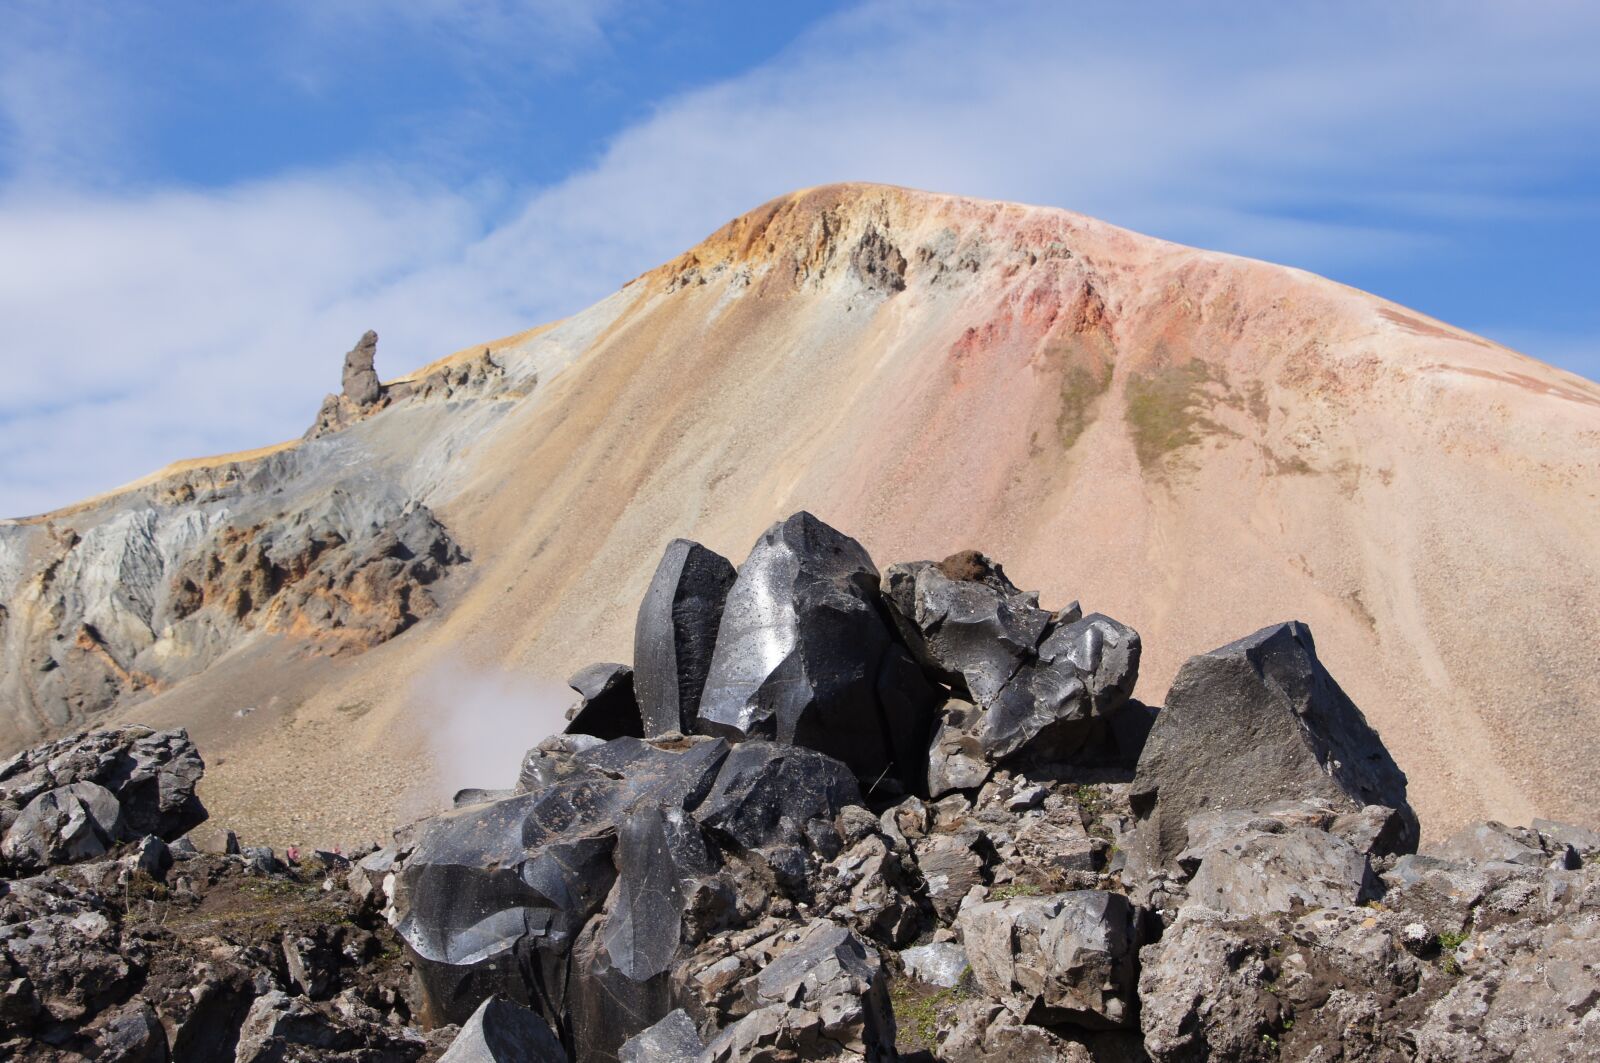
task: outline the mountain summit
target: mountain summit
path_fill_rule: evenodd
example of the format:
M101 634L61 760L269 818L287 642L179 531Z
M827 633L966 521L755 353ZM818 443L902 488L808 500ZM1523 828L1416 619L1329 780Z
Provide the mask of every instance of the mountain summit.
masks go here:
M1600 387L1402 307L1300 271L1166 243L1067 212L860 184L795 192L734 220L699 245L568 320L455 354L387 385L368 375L375 338L362 337L359 379L326 402L307 438L260 451L174 465L127 488L45 516L0 523L0 744L12 749L103 716L186 728L215 760L205 800L221 820L269 837L365 837L418 798L430 729L449 726L448 709L421 706L418 684L454 669L506 668L555 676L589 660L626 657L634 614L667 539L681 535L739 557L772 521L801 508L855 532L876 557L944 557L980 541L1052 610L1081 597L1144 634L1144 697L1154 702L1186 657L1291 615L1315 627L1319 651L1393 751L1429 835L1481 817L1592 819L1600 772L1588 752L1600 739L1600 521Z

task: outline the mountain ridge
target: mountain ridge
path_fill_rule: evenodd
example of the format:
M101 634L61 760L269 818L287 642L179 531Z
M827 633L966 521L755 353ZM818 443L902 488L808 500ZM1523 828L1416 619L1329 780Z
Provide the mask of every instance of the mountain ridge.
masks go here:
M1067 212L858 184L799 191L756 208L581 314L487 345L507 371L506 389L396 406L324 438L260 455L249 468L187 463L169 476L0 529L0 602L42 570L43 528L53 522L99 527L114 510L227 523L277 486L308 497L338 481L333 459L370 463L361 484L388 479L396 505L425 504L470 559L428 589L441 608L355 658L313 659L289 639L252 630L142 702L114 698L111 713L186 725L211 749L264 747L260 762L212 772L210 804L276 832L293 828L287 813L250 809L249 795L292 764L327 788L360 766L382 775L363 796L390 813L450 707L418 705L419 681L447 659L550 676L624 646L627 610L593 587L645 585L657 543L681 534L738 556L775 514L801 508L863 531L875 557L942 557L977 541L994 543L1023 584L1116 613L1173 650L1148 662L1143 697L1155 702L1183 655L1295 613L1298 602L1417 786L1425 828L1442 829L1477 815L1577 817L1600 781L1559 736L1595 734L1596 677L1580 646L1600 633L1592 510L1600 445L1600 388L1392 303L1301 271L1169 243ZM1489 617L1526 639L1510 669ZM126 669L163 640L153 628L143 648L107 650ZM0 624L0 646L17 662L16 620ZM403 383L486 347L481 344L388 383ZM316 827L334 833L358 828L332 815ZM330 736L348 749L308 750Z

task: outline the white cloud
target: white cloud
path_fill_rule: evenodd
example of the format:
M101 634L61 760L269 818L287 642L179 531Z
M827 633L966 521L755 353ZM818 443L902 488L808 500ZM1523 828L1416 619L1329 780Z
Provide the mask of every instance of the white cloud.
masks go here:
M1211 6L1022 9L873 3L821 25L762 68L661 104L649 118L617 135L597 163L557 184L504 197L435 185L416 173L355 169L276 177L219 193L107 194L12 190L0 203L0 348L8 386L0 396L0 513L38 510L135 477L171 458L265 443L299 433L336 377L339 355L364 327L381 331L380 369L393 374L446 351L575 310L688 245L733 215L791 188L854 178L1072 207L1148 233L1315 267L1451 253L1432 223L1529 212L1530 183L1583 166L1600 130L1600 9L1569 4L1515 10L1487 4L1428 9L1390 5L1260 6L1223 17ZM465 5L457 34L490 33L509 4ZM605 9L582 5L567 31L586 39ZM1353 220L1316 210L1332 204Z

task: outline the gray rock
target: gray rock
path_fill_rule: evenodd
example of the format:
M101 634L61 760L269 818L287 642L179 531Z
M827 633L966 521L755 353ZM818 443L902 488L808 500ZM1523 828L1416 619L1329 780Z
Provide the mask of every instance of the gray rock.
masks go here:
M959 1008L957 1020L940 1046L939 1059L965 1063L1094 1063L1098 1060L1134 1060L1140 1057L1132 1053L1097 1055L1079 1041L1069 1040L1059 1032L1023 1022L1002 1006L988 1001L973 1000Z
M1532 821L1533 828L1545 838L1547 844L1558 846L1564 845L1573 848L1585 862L1600 855L1600 831L1544 819L1537 818Z
M693 1063L705 1047L694 1022L684 1010L680 1008L671 1012L652 1026L629 1039L620 1048L617 1056L619 1063Z
M914 840L912 845L929 900L942 920L948 922L953 920L963 900L974 886L987 884L989 867L993 861L993 848L979 830L968 830L955 834L938 834Z
M167 1034L154 1009L145 1001L135 1000L98 1019L95 1039L98 1059L112 1063L167 1063L169 1052Z
M24 1027L33 1022L79 1024L110 1005L125 1000L145 975L137 948L125 950L115 917L95 892L44 876L0 882L0 986L8 1022Z
M1144 946L1139 955L1140 1024L1149 1058L1157 1063L1215 1059L1265 1061L1277 1058L1276 1050L1263 1039L1262 1033L1279 1028L1279 1002L1270 991L1274 979L1271 968L1273 941L1248 926L1235 926L1185 914L1154 944Z
M207 815L195 792L205 766L186 733L131 725L82 733L19 753L0 766L0 821L6 828L0 851L22 873L56 863L93 859L114 845L152 835L172 841L205 820ZM56 795L35 806L50 791Z
M546 1022L530 1009L499 997L490 997L482 1002L463 1025L439 1063L567 1063L569 1057Z
M900 957L909 976L925 983L945 988L955 988L967 980L970 967L966 950L957 942L936 942L903 950Z
M1019 591L1006 576L1001 566L977 551L965 551L939 562L921 561L892 565L885 574L883 595L892 619L919 662L981 706L989 705L1022 666L1032 658L1050 622L1050 614L1039 607L1037 595Z
M1466 826L1430 850L1429 855L1461 864L1500 862L1536 867L1552 867L1575 869L1581 862L1577 853L1570 845L1546 840L1546 836L1534 829L1510 827L1494 821Z
M1206 810L1260 808L1283 799L1322 798L1353 811L1375 803L1398 811L1399 829L1386 848L1400 852L1415 850L1418 821L1406 800L1405 777L1362 715L1318 661L1309 630L1296 621L1266 628L1238 641L1190 659L1182 666L1141 754L1130 798L1141 821L1138 844L1140 858L1149 866L1164 866L1188 845L1185 827L1191 816Z
M581 669L568 680L569 684L583 699L569 714L568 734L592 736L606 741L626 737L639 738L644 736L639 706L635 696L633 670L625 665L613 663L596 663Z
M378 336L374 331L368 330L345 356L342 374L342 394L357 406L368 406L377 400L381 393L381 386L374 365Z
M896 1059L894 1017L881 964L871 946L854 931L819 921L808 926L797 943L769 963L744 985L753 1011L717 1035L701 1056L702 1063L728 1063L758 1059L890 1061Z
M896 748L879 695L880 674L891 657L892 636L878 609L878 572L860 544L803 511L771 527L756 544L729 592L701 703L699 730L737 741L757 737L813 748L845 762L868 787L895 781L907 789L920 789L921 740L912 742L919 763L908 768L896 764ZM932 705L919 707L925 737Z
M1110 718L1131 696L1137 680L1141 646L1140 636L1132 628L1102 614L1094 613L1072 622L1053 627L1037 652L1040 662L1051 665L1070 664L1084 686L1094 714Z
M58 864L75 863L101 856L117 843L124 830L122 807L110 791L92 782L76 782L39 794L25 807L0 842L0 856L8 865L25 873Z
M1365 854L1337 836L1311 828L1292 828L1270 833L1249 830L1214 841L1198 851L1188 849L1179 860L1198 863L1198 870L1188 885L1188 903L1203 905L1233 919L1322 908L1358 905L1373 895L1378 884L1369 867Z
M1048 1025L1066 1022L1095 1029L1131 1025L1136 1013L1135 987L1139 944L1136 911L1124 896L1102 891L1078 891L1038 897L1022 897L970 904L963 909L957 923L978 985L990 996L1002 1000L1028 1023Z
M993 769L985 755L979 732L982 711L968 702L953 700L946 703L933 737L928 756L927 791L931 797L938 798L955 791L979 789L988 778Z
M727 596L738 574L729 560L695 542L675 538L668 546L642 602L635 627L634 653L635 685L646 736L654 736L673 731L695 734L700 704Z

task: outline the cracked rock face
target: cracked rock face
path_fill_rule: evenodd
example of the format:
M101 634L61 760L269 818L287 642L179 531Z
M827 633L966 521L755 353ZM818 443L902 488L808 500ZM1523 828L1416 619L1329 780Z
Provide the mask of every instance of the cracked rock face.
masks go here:
M198 752L183 731L159 732L132 726L117 730L85 733L21 753L0 765L0 861L15 871L28 872L51 866L94 859L119 844L150 836L174 839L206 820L206 813L194 791L205 769Z

